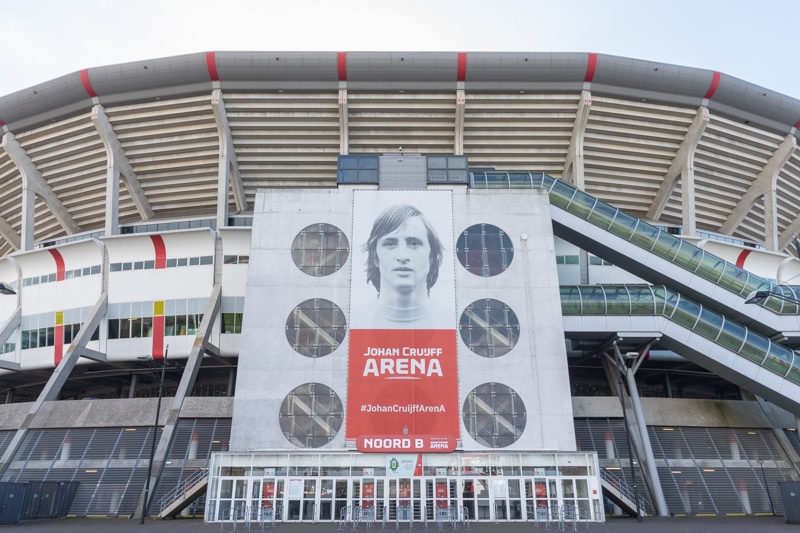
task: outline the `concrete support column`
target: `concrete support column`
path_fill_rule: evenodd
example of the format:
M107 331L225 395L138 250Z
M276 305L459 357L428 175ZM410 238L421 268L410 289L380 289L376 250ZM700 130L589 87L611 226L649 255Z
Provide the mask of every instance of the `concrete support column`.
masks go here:
M129 393L128 397L131 398L135 398L138 386L138 374L132 374L131 377L131 381Z
M465 82L457 82L455 114L454 147L454 155L464 155L464 127L465 105Z
M227 390L227 394L229 397L233 397L235 393L236 371L235 367L229 370Z
M339 148L340 155L349 155L349 115L347 89L347 81L339 81L339 95L338 97L339 113L340 149Z

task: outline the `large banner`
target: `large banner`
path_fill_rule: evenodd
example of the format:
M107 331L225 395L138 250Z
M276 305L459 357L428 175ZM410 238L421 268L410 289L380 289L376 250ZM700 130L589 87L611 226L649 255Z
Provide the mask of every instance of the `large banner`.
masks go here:
M452 204L450 191L354 191L353 244L346 437L355 440L358 450L366 452L409 451L453 451L459 434L459 421Z

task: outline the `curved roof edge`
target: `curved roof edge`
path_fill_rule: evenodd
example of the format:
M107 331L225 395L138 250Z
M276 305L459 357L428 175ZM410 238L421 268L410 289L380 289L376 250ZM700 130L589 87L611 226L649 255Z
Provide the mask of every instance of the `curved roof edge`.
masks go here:
M89 110L95 103L115 105L162 97L187 96L209 93L217 82L222 90L336 90L344 80L352 90L396 90L403 89L454 90L460 81L467 90L526 90L542 92L574 92L583 88L597 94L686 106L706 105L713 111L780 134L793 133L800 122L800 100L715 71L593 53L494 52L231 52L204 52L84 69L0 98L0 126L5 131L19 131Z

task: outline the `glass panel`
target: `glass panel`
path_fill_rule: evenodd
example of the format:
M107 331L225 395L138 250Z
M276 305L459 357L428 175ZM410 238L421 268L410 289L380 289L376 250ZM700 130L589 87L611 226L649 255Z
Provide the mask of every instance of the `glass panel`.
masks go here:
M617 209L599 201L595 205L591 213L587 218L588 221L601 228L606 229L610 226L615 215L616 215Z
M484 357L498 357L506 354L513 349L519 339L520 325L518 318L512 309L502 302L492 299L482 299L470 304L462 314L459 323L459 329L462 340L474 353Z
M672 314L671 319L677 323L682 325L690 329L693 329L701 311L701 307L697 304L685 299L680 299Z
M606 300L603 288L599 286L595 287L580 287L582 303L582 313L592 315L602 315L606 314Z
M639 221L633 234L630 239L631 242L646 250L651 250L655 247L660 231L659 229Z
M312 299L301 303L292 311L287 319L285 331L287 340L295 351L307 357L320 357L325 356L335 351L344 339L346 332L346 321L343 313L339 307L334 303L324 299Z
M747 329L741 325L725 320L716 342L720 345L738 354L742 347L747 336Z
M330 387L317 383L307 383L296 388L288 394L282 403L279 414L279 421L281 429L285 436L291 443L300 448L317 448L329 443L338 433L343 421L343 410L342 403L338 396Z
M463 231L458 239L456 247L457 256L462 266L473 274L486 277L496 276L504 272L510 265L513 259L514 249L511 240L505 232L496 226L488 224L476 224Z
M780 375L786 375L792 365L793 357L793 353L789 350L781 346L771 343L767 358L764 362L764 366L777 373Z
M478 386L468 394L463 407L463 421L469 435L482 445L493 448L502 448L510 445L517 441L524 430L526 423L526 411L524 403L515 391L506 385L490 382Z
M723 317L704 308L703 307L698 321L694 328L695 332L711 340L715 340L719 334L723 323Z
M681 245L682 240L673 235L663 231L659 233L656 244L652 251L661 257L671 261L676 256Z
M550 198L551 204L566 210L572 198L577 191L575 188L561 180L555 180L551 189L550 190Z
M616 215L612 223L608 229L610 232L626 240L630 239L639 220L621 211L617 210Z
M649 286L627 286L631 302L631 310L632 314L645 315L652 315L657 314L654 297Z
M581 315L581 307L580 288L573 286L560 286L560 296L563 315Z
M747 337L746 343L739 352L739 354L756 363L761 364L765 357L769 348L770 341L753 333L750 330Z
M626 286L605 286L605 296L607 304L607 314L612 315L627 315L631 314L631 304L629 295Z
M709 253L704 252L700 264L695 272L700 276L711 281L715 282L720 279L725 269L725 261Z
M597 201L597 199L577 189L570 203L567 210L571 213L585 220L588 219L589 215Z

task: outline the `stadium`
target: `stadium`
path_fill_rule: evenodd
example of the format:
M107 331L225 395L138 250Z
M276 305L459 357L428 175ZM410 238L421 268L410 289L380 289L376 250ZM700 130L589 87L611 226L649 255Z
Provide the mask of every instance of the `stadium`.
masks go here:
M799 479L800 299L796 235L800 230L799 100L715 71L591 53L373 52L206 52L82 70L0 98L0 391L0 482L71 484L57 514L80 516L199 516L210 522L377 522L403 524L455 521L600 521L611 515L653 516L782 514L781 485ZM27 508L22 515L53 516L54 509Z

